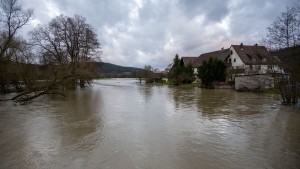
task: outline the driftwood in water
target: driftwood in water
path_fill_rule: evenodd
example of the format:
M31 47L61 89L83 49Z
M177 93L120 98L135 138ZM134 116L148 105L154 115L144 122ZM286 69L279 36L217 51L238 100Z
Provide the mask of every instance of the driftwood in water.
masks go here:
M32 100L40 96L50 94L55 94L65 96L62 92L58 92L59 87L63 84L66 80L74 77L74 75L73 75L64 76L64 77L60 79L55 79L47 82L47 83L40 86L37 86L29 88L13 97L12 98L0 100L1 101L8 101L10 100L24 103Z

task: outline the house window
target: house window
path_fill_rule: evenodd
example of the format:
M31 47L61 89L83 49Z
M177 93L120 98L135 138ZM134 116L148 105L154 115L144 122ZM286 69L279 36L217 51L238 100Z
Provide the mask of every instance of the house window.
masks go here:
M236 62L236 58L234 58L234 62Z
M231 59L229 59L229 63L231 63Z
M267 60L267 58L262 58L262 62L266 62Z
M250 70L254 69L253 68L252 64L251 66L250 64Z

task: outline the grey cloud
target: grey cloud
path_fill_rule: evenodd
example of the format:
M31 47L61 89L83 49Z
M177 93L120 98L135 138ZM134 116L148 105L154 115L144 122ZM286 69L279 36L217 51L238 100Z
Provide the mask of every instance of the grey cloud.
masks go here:
M97 0L81 1L65 0L63 1L57 1L62 11L66 12L70 15L78 14L83 16L87 18L92 22L96 24L114 24L123 20L127 18L123 16L125 16L129 13L130 9L129 5L126 1L112 0L103 0L101 1Z
M245 36L244 40L248 40L246 36L257 36L252 38L251 43L256 43L260 39L266 34L266 27L271 24L280 13L286 8L287 2L279 0L273 0L257 1L247 0L234 6L230 9L231 13L230 26L232 35L241 36Z
M199 1L193 0L128 0L124 1L114 0L23 0L19 1L26 7L30 7L35 9L35 18L43 24L47 24L52 19L48 12L53 8L62 14L70 16L77 14L84 16L91 25L97 30L103 50L102 61L109 62L126 66L133 66L142 67L148 63L154 67L164 68L169 64L177 53L181 56L188 55L197 56L203 53L213 51L234 44L242 42L246 44L253 44L258 42L265 34L265 29L284 9L288 2L280 0L246 0L242 1L236 0L203 0Z
M217 22L221 20L225 17L226 17L229 12L228 5L229 1L227 0L180 0L179 3L182 7L185 12L189 17L193 17L200 14L204 14L207 18L207 21Z

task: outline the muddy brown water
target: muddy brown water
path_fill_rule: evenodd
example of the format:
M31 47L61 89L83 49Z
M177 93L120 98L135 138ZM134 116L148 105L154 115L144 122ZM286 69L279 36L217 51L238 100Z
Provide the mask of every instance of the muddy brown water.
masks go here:
M43 97L28 105L20 105L10 102L0 102L0 168L7 169L36 169L44 168L59 169L63 168L72 169L169 169L196 169L200 168L209 169L267 169L300 168L300 113L299 108L288 106L283 106L270 95L261 95L250 93L240 93L227 89L208 90L197 88L190 88L144 85L139 84L133 79L96 80L92 87L67 93L68 97L52 96Z

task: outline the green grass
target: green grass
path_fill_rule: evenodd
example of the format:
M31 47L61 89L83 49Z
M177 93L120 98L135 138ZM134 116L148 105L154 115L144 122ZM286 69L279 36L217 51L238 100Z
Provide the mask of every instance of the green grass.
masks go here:
M260 90L263 92L261 93L272 94L279 94L279 91L277 89L273 88L268 88L270 89L264 89Z
M183 88L187 89L196 87L200 87L200 84L196 83L186 84L174 85L172 82L168 81L164 81L166 82L158 83L148 83L151 85L162 86L164 85L172 87L176 87Z

